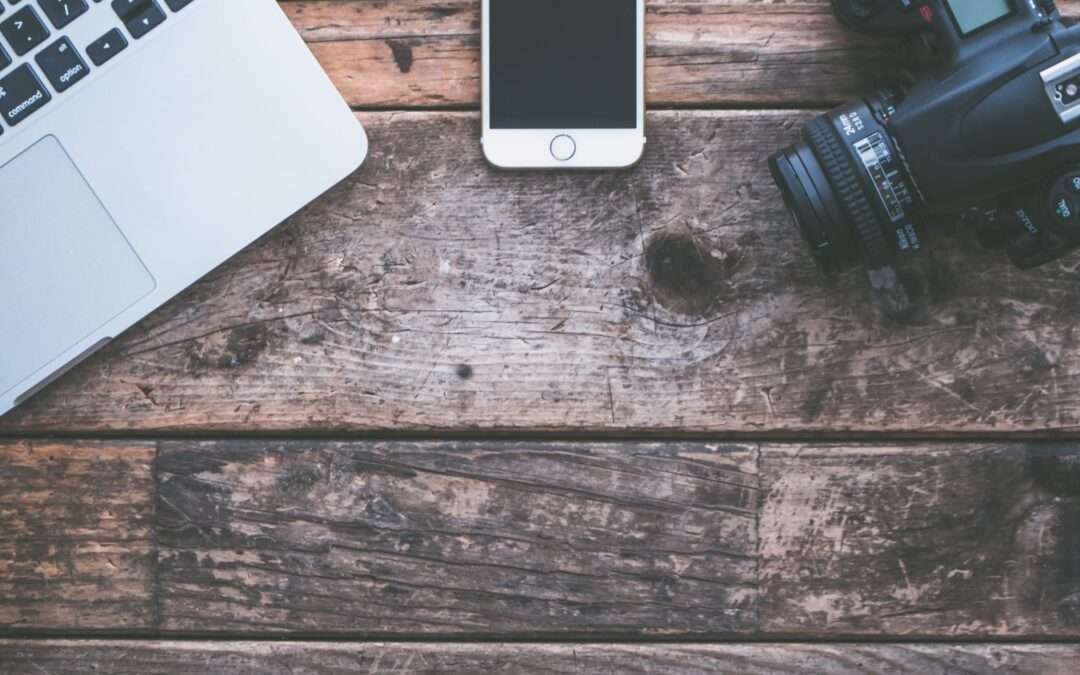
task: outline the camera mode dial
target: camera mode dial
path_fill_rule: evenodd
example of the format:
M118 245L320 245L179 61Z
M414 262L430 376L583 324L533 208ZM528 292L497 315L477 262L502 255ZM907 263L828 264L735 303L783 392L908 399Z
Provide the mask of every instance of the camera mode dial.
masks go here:
M999 220L979 234L985 245L997 241L1004 245L1012 262L1021 268L1029 269L1063 256L1080 245L1080 166L1075 166L1053 178L1048 185L1007 200L998 214Z
M1048 193L1050 218L1048 224L1058 235L1072 239L1080 238L1080 171L1069 173L1058 178Z

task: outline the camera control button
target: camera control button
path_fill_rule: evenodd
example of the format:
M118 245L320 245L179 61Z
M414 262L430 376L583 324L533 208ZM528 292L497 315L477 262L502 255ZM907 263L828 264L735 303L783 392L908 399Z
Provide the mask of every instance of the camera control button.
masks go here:
M1075 173L1067 176L1065 182L1066 189L1070 192L1074 194L1080 195L1080 173Z
M1064 195L1058 195L1054 198L1053 205L1053 212L1056 219L1062 223L1071 223L1076 217L1076 207L1073 201L1068 197Z
M559 161L567 161L573 158L576 153L576 144L572 137L565 135L559 135L554 138L550 145L550 151L553 157Z

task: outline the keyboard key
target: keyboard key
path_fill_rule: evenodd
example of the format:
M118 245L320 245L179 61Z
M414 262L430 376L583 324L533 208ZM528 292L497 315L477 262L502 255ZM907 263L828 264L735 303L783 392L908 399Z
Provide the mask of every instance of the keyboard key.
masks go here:
M85 77L90 70L67 37L58 40L41 51L35 58L38 64L57 92L63 92Z
M113 5L114 9L124 22L128 30L135 39L141 38L165 21L166 15L155 0L114 0Z
M112 0L111 6L119 19L125 23L149 7L153 0Z
M192 2L192 0L165 0L166 3L171 10L175 12L182 9Z
M101 66L127 47L128 43L119 29L112 29L102 37L95 41L87 47L86 52L93 63L97 66Z
M51 100L51 96L28 64L23 64L6 76L0 79L0 115L8 124L15 126L40 109Z
M11 59L6 52L1 46L0 49L0 72L12 63Z
M27 6L15 12L12 16L0 23L0 31L14 50L17 56L23 56L43 42L49 37L50 33L31 6Z
M39 0L39 4L44 13L46 14L56 29L61 29L89 10L86 0Z

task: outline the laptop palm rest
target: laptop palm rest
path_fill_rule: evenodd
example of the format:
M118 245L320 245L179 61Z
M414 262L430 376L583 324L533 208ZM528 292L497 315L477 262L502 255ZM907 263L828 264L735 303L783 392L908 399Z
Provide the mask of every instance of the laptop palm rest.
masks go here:
M0 168L0 329L3 333L4 352L0 354L0 395L7 392L33 375L39 381L51 373L38 372L153 291L156 283L58 140L49 135Z

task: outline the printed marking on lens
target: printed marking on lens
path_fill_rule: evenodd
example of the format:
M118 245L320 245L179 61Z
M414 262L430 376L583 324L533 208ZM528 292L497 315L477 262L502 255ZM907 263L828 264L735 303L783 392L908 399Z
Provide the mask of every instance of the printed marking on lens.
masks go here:
M906 217L902 199L910 198L900 181L895 180L899 175L899 171L893 167L893 157L882 134L875 133L856 143L854 147L875 187L880 200L892 222L897 222Z

